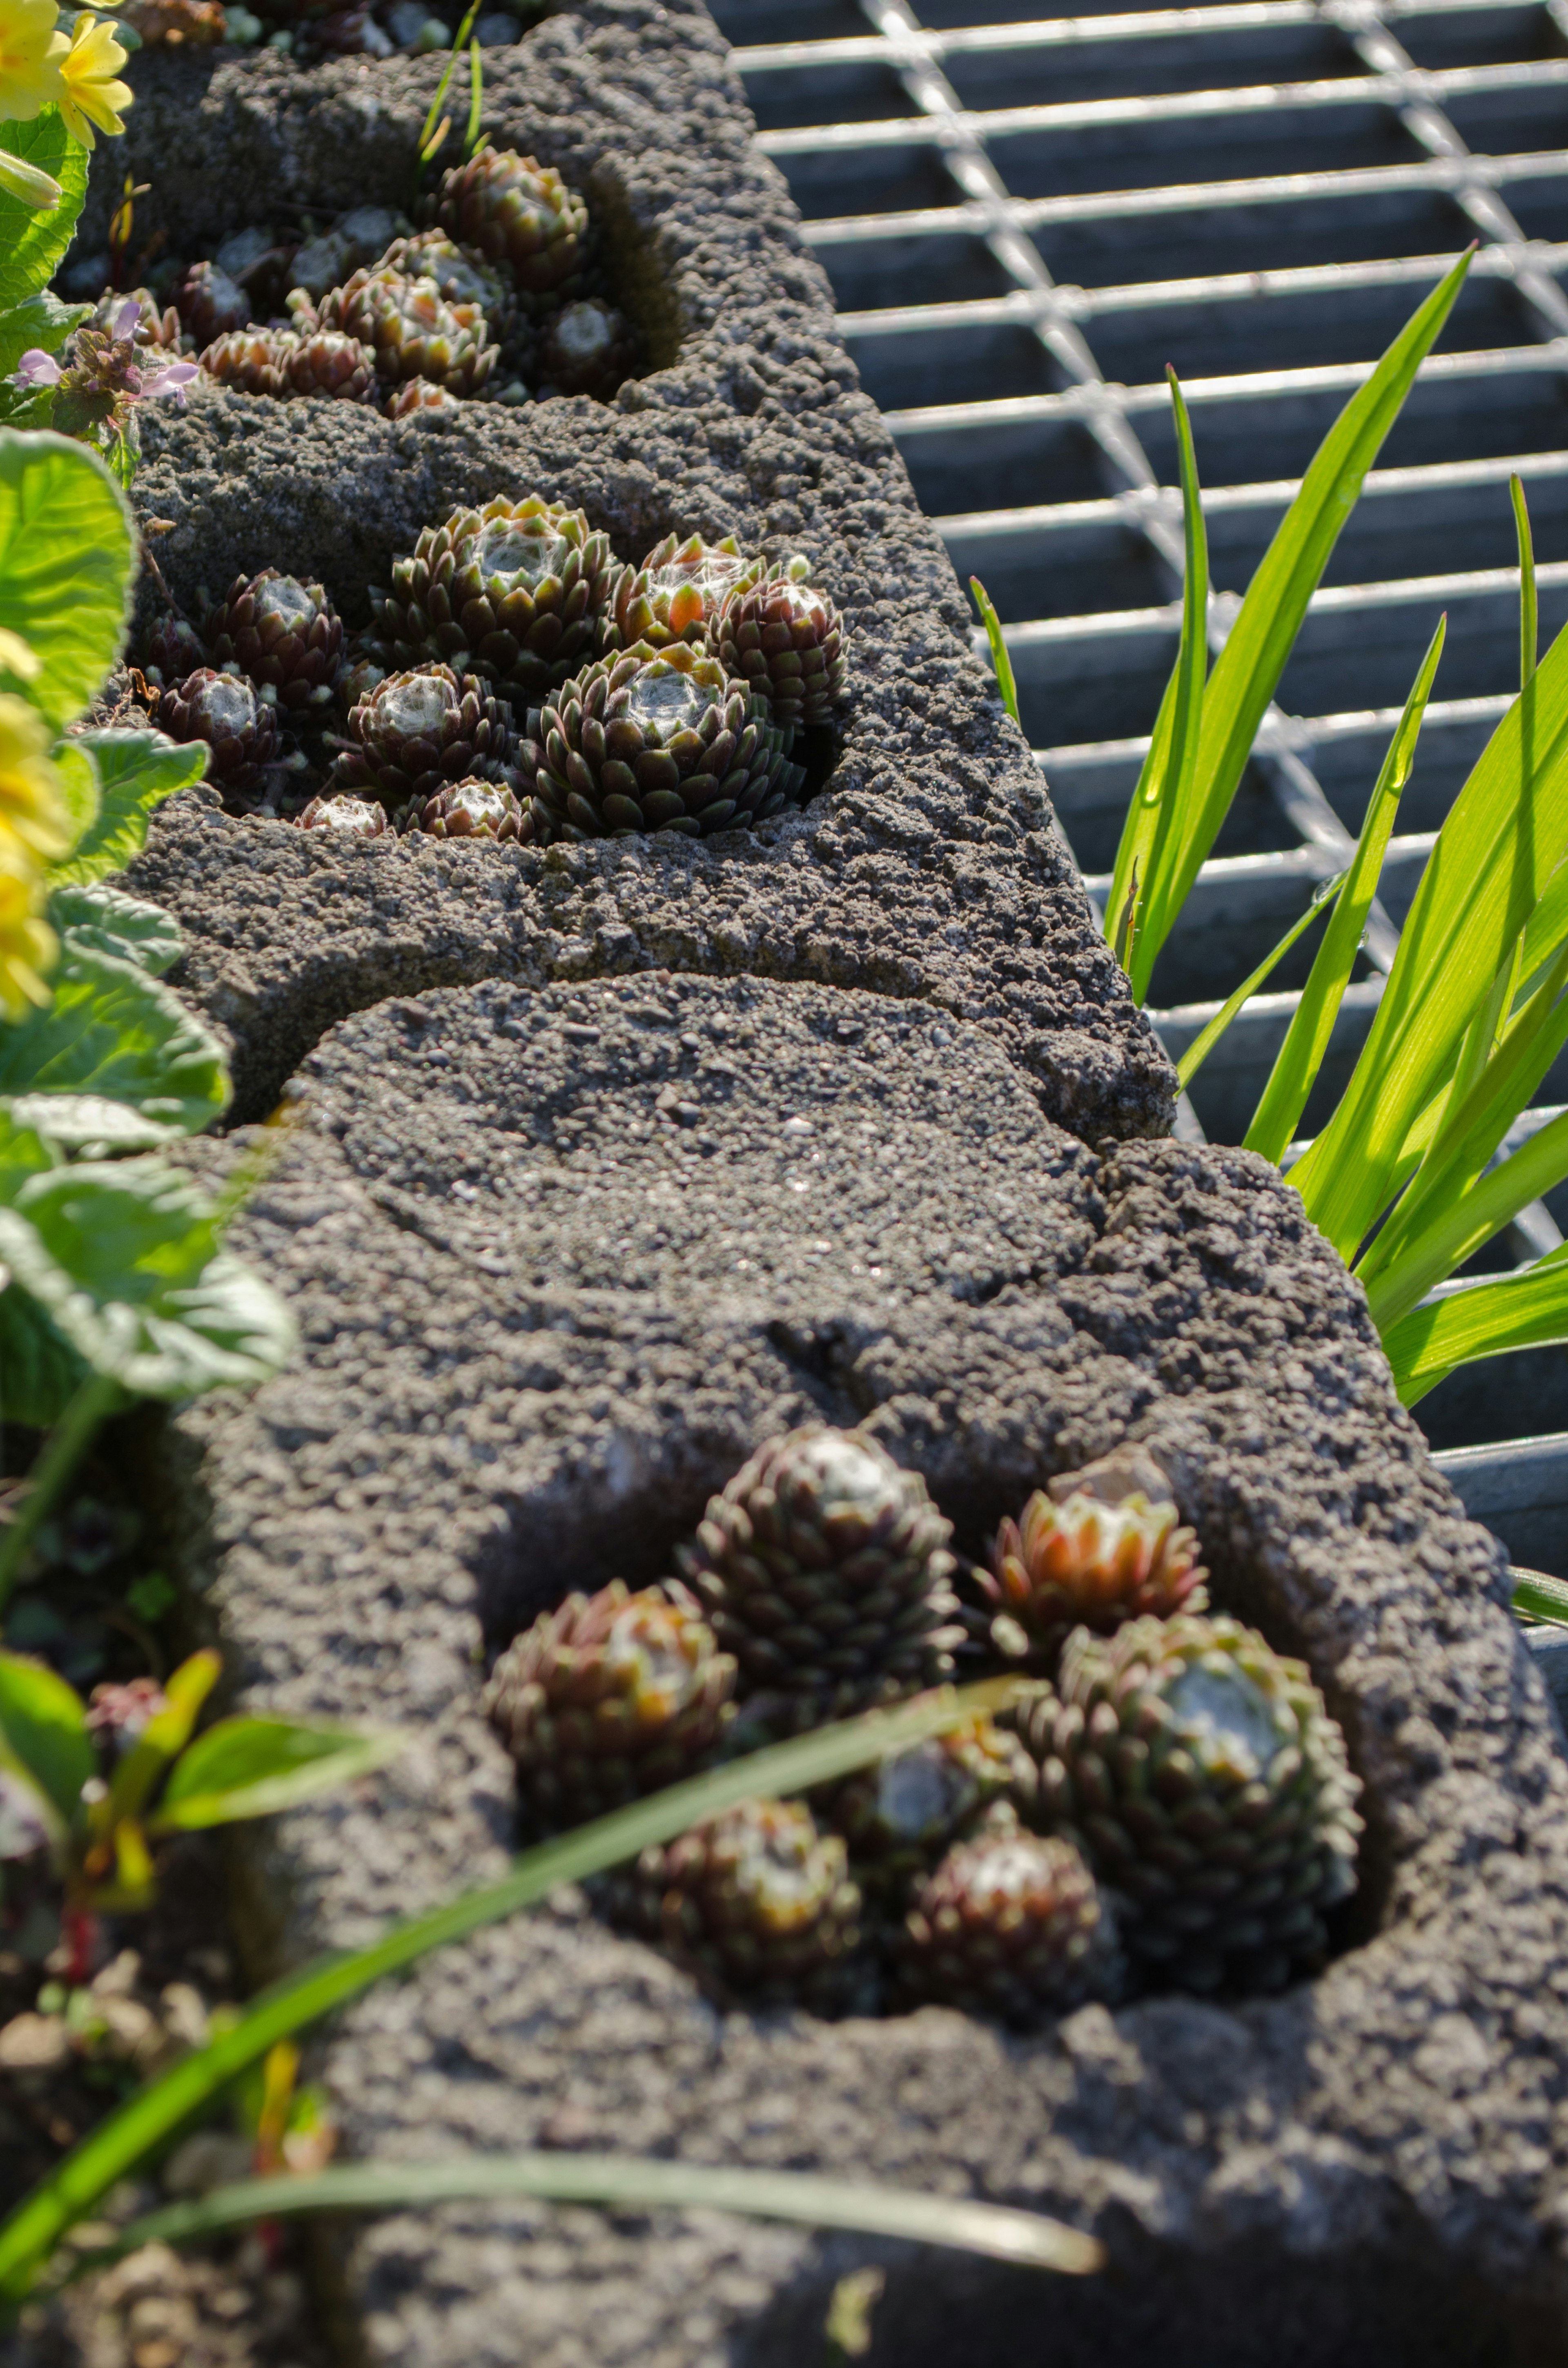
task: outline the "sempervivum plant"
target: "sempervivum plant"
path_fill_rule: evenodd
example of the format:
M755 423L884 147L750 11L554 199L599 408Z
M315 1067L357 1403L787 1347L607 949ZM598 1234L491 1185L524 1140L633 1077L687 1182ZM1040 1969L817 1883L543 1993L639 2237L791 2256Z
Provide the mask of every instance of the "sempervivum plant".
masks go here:
M789 572L733 593L711 627L710 642L729 674L744 678L753 691L767 698L774 723L786 729L820 726L831 723L835 704L843 698L846 674L841 620L832 599Z
M735 1668L694 1605L655 1587L632 1593L619 1580L591 1596L575 1594L540 1618L500 1656L484 1697L487 1713L517 1766L520 1800L528 1824L544 1832L567 1827L697 1771L712 1754L733 1715Z
M279 398L320 396L366 402L377 393L373 355L356 338L327 329L309 334L271 328L264 330L241 330L218 338L200 354L200 369L222 382L248 393Z
M416 801L408 807L402 825L405 830L442 838L484 837L506 843L529 843L537 834L530 803L520 799L508 784L471 777L449 785L422 803Z
M852 2011L871 2003L876 1975L864 1945L861 1894L850 1875L843 1839L820 1833L809 1809L798 1803L761 1800L745 1803L693 1829L672 1844L644 1851L633 1876L636 1922L693 1972L718 2003L759 2006L803 2005L822 2013Z
M209 744L208 778L221 790L226 802L242 807L265 789L267 769L282 760L277 706L259 698L254 686L240 674L202 667L157 697L155 723L175 740L187 743L202 740Z
M607 650L643 643L661 651L680 641L703 649L711 622L730 595L758 581L767 570L762 557L744 553L733 535L712 544L695 533L682 542L672 533L649 552L637 571L627 570L619 581L603 637Z
M1093 1998L1114 1998L1122 1984L1113 1918L1081 1853L1069 1842L1002 1827L955 1847L919 1887L896 1945L897 1989L902 2004L944 2003L1026 2029Z
M390 385L416 377L439 384L462 399L479 394L497 360L485 317L476 305L449 303L433 279L411 279L381 266L355 272L342 288L332 290L314 307L299 299L295 324L306 335L327 329L356 339L372 355L377 374Z
M1202 1612L1209 1604L1196 1533L1181 1524L1174 1502L1151 1502L1140 1490L1113 1505L1076 1492L1059 1503L1040 1491L1030 1497L1018 1522L1004 1519L994 1547L992 1573L974 1574L993 1612L992 1637L1000 1649L1050 1674L1070 1630L1082 1624L1103 1634L1142 1613L1169 1618L1179 1611Z
M377 601L380 634L393 661L403 667L437 658L482 676L524 710L589 658L619 571L607 535L591 529L584 513L529 496L517 503L498 495L481 510L460 510L420 534L413 555L393 562L392 589Z
M320 795L311 800L294 819L298 828L331 832L342 837L373 839L392 837L392 825L384 807L380 803L346 794Z
M189 268L175 291L176 307L198 347L203 348L223 335L245 328L252 319L252 303L246 290L212 261L199 261Z
M810 1425L766 1443L709 1504L693 1543L677 1556L685 1576L708 1611L722 1645L735 1656L749 1692L767 1695L766 1715L784 1726L804 1726L889 1701L948 1677L961 1632L951 1625L957 1607L951 1586L950 1525L933 1505L919 1476L899 1467L878 1442L863 1433Z
M548 390L563 394L585 393L608 402L630 372L634 350L630 330L621 313L598 298L585 298L564 306L545 330L539 353L542 375Z
M272 685L282 708L295 712L330 704L343 643L343 627L321 584L305 584L273 568L265 568L253 577L238 576L226 598L210 613L205 629L211 657L220 667L237 666L256 686Z
M202 638L194 626L170 611L154 621L142 643L142 667L148 685L159 689L178 683L205 666L209 655Z
M571 839L667 830L693 837L757 820L779 809L798 790L805 776L768 746L765 731L751 718L749 696L714 660L676 643L659 654L645 644L595 665L549 695L519 755L520 768L533 789L537 817L551 837Z
M1030 1797L1035 1783L1035 1766L1018 1737L981 1715L940 1736L897 1752L838 1787L824 1815L844 1838L863 1888L879 1898L894 1896L915 1875L930 1873L951 1844L1008 1796Z
M459 244L476 250L491 263L507 266L524 308L537 311L576 295L585 268L588 219L585 202L563 183L559 173L513 151L496 151L486 142L465 163L448 171L426 206L427 220Z
M386 417L395 420L418 413L432 411L452 411L460 407L460 399L447 387L418 377L401 382L387 398L382 407Z
M1101 1875L1128 1902L1124 1935L1132 1952L1181 1987L1204 1991L1223 1986L1274 1988L1325 1953L1324 1913L1355 1889L1358 1783L1348 1769L1344 1739L1302 1663L1276 1655L1262 1637L1231 1618L1136 1619L1105 1640L1078 1629L1062 1654L1057 1702L1045 1691L1017 1714L1020 1735L1041 1766L1040 1820L1074 1832Z
M518 305L508 270L490 264L479 251L463 248L440 229L431 229L392 242L376 267L378 272L397 274L411 279L431 279L448 303L475 308L484 318L494 342L504 344L516 326Z
M349 712L348 728L354 746L343 750L335 764L333 787L369 791L392 810L403 809L412 799L422 803L459 780L497 775L511 755L512 738L506 712L474 675L460 677L446 665L434 664L384 677Z

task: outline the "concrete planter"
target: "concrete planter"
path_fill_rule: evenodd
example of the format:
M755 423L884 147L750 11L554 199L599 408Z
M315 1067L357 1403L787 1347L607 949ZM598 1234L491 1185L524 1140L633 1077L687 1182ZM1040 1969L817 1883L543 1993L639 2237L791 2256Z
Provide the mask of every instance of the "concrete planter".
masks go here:
M624 286L660 368L617 398L391 425L353 406L206 399L157 428L138 489L176 590L270 562L323 577L344 607L453 501L535 489L582 502L631 557L674 526L805 547L847 617L855 691L837 768L812 805L743 838L551 850L335 846L176 800L131 877L188 929L187 992L230 1032L244 1117L289 1093L298 1123L236 1234L295 1301L304 1344L294 1369L244 1406L204 1405L170 1427L164 1461L172 1538L231 1652L244 1699L403 1724L411 1748L364 1796L288 1819L242 1870L256 1968L337 1944L499 1870L512 1836L510 1771L477 1712L483 1656L567 1588L655 1577L705 1498L762 1435L811 1414L870 1423L926 1479L971 1552L1038 1481L1135 1435L1157 1448L1203 1538L1219 1600L1312 1664L1367 1786L1365 1875L1327 1972L1271 2002L1089 2008L1027 2044L940 2010L876 2023L719 2016L657 1955L609 1933L577 1898L448 1953L350 2014L323 2053L354 2153L578 2144L853 2172L1036 2204L1101 2230L1113 2269L1072 2288L962 2260L727 2223L477 2207L385 2221L333 2256L346 2328L375 2361L694 2368L815 2362L830 2286L855 2261L886 2261L873 2362L1122 2362L1149 2346L1176 2363L1549 2362L1568 2355L1561 2225L1568 1779L1546 1694L1506 1611L1501 1554L1463 1515L1394 1399L1361 1296L1273 1173L1246 1154L1161 1142L1172 1077L1103 949L1026 757L968 653L957 586L832 330L827 298L699 9L599 0L550 20L488 84L496 134L560 164L614 225ZM433 68L195 63L148 76L132 136L153 144L193 120L159 194L221 233L277 189L322 203L390 193L433 82Z

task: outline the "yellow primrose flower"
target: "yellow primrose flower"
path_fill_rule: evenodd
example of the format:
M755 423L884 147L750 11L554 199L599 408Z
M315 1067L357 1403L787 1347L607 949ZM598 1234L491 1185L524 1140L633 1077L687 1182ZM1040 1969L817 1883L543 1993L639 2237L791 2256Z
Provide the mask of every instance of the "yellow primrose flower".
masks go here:
M132 103L133 93L128 85L116 78L129 55L117 39L115 28L85 12L77 17L68 52L60 64L62 112L73 135L90 151L95 145L93 124L112 137L123 132L122 112Z
M56 857L67 851L71 842L55 770L50 757L50 734L41 718L27 701L12 694L0 694L0 861Z
M55 0L0 0L0 120L33 121L45 107L62 98L62 63L71 46L65 35L57 31Z
M47 1005L51 995L43 975L52 965L58 951L58 940L40 915L45 896L41 873L30 863L0 861L0 1007L12 1020L22 1018L29 1006Z

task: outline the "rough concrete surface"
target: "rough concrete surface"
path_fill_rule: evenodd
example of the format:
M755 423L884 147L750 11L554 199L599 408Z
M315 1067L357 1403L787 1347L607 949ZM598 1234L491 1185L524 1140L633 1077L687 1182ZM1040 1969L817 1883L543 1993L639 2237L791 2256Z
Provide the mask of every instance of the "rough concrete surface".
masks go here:
M1152 2341L1178 2362L1554 2361L1568 2352L1559 2185L1568 2138L1568 1780L1547 1702L1506 1611L1496 1549L1462 1519L1392 1395L1361 1296L1273 1173L1244 1153L1139 1143L1093 1153L1051 1124L993 1036L922 1004L797 985L654 975L529 992L502 982L395 1000L335 1029L305 1064L298 1127L241 1226L242 1247L290 1292L304 1335L301 1363L250 1401L182 1417L184 1561L210 1593L249 1702L398 1722L412 1748L358 1798L288 1819L252 1895L290 1904L272 1952L343 1942L501 1867L511 1832L510 1771L477 1711L484 1652L567 1588L655 1575L706 1497L763 1434L812 1414L870 1423L926 1479L970 1548L1040 1479L1137 1435L1166 1461L1213 1569L1216 1597L1310 1658L1368 1785L1366 1877L1329 1971L1278 2000L1232 2007L1173 1998L1082 2012L1030 2043L940 2010L877 2023L716 2016L678 1972L603 1928L578 1898L446 1952L349 2014L324 2062L355 2154L560 2143L859 2173L1035 2204L1101 2229L1117 2263L1107 2280L1074 2287L949 2257L722 2222L474 2207L381 2224L347 2257L347 2286L378 2362L665 2368L814 2362L833 2277L868 2257L888 2263L874 2362L1121 2362Z
M1037 1080L1048 1111L1085 1137L1159 1133L1170 1123L1174 1077L1099 935L1022 742L967 646L968 609L938 539L918 513L892 442L834 334L827 280L804 249L781 178L749 145L750 120L722 43L695 1L592 0L485 60L485 125L496 141L536 154L585 190L603 233L603 264L654 366L606 406L585 398L389 423L368 406L319 401L284 404L206 387L182 416L167 405L150 419L136 495L169 586L185 604L267 563L324 583L354 625L397 554L457 505L534 490L583 507L632 561L672 529L738 536L776 554L801 548L846 615L851 690L835 768L812 803L751 834L540 853L488 850L453 895L415 850L309 848L281 824L161 825L135 877L191 929L190 985L234 1032L242 1108L258 1111L326 1023L387 993L499 973L528 981L642 966L768 973L929 998L995 1027ZM100 211L129 164L148 185L137 234L165 227L186 246L299 207L409 199L409 156L440 62L343 62L301 74L278 60L165 56L141 58L126 149L100 170Z

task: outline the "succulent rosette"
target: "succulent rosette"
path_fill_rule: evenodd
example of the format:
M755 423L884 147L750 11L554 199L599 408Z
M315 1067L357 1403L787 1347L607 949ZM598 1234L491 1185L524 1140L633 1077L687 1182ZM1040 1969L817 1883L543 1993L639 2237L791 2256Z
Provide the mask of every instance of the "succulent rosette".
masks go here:
M443 299L454 305L472 308L484 316L491 336L499 345L504 345L517 324L518 304L509 272L490 263L477 249L466 249L437 227L393 241L375 268L411 279L432 279Z
M440 838L487 838L505 843L529 843L536 837L536 828L530 803L520 799L508 784L470 777L449 786L424 802L415 801L404 814L403 829Z
M253 577L237 577L227 597L210 613L205 629L210 656L220 667L235 666L258 686L271 685L282 708L294 712L330 705L343 644L343 627L321 584L309 584L268 567Z
M881 1900L897 1897L914 1878L930 1873L953 1842L1020 1791L1027 1798L1035 1783L1033 1763L1018 1737L982 1714L939 1736L909 1747L839 1785L820 1813L844 1838L863 1890Z
M156 620L144 636L142 644L142 669L150 686L160 689L177 684L206 666L209 655L203 638L193 625L169 612Z
M598 298L583 298L562 307L546 327L540 347L540 366L548 389L561 394L586 394L608 402L631 370L633 342L623 314Z
M189 268L175 290L175 306L198 347L205 347L222 336L245 328L252 321L252 304L248 292L213 261L199 261Z
M376 839L392 837L392 825L384 807L378 802L344 793L319 795L312 800L294 819L297 826L305 830L330 832L344 837Z
M1126 1621L1147 1613L1166 1619L1183 1611L1201 1613L1209 1605L1196 1533L1181 1524L1175 1502L1155 1502L1137 1491L1113 1505L1078 1492L1059 1502L1039 1491L1028 1499L1018 1522L1004 1519L994 1543L992 1573L975 1572L976 1582L994 1614L992 1636L1001 1649L1050 1675L1070 1630L1080 1625L1108 1634Z
M294 299L296 326L305 335L330 330L356 339L372 355L377 375L390 385L417 378L438 384L461 399L475 396L483 389L497 359L484 314L476 305L450 303L432 278L413 279L380 266L356 271L343 287L330 290L314 305Z
M842 622L831 598L788 572L734 592L710 629L710 644L729 673L744 680L754 692L767 699L773 722L784 729L812 728L830 723L846 684Z
M413 554L393 562L392 589L378 599L378 628L393 663L407 667L436 658L486 679L518 710L517 720L589 658L620 571L606 534L591 529L584 513L529 496L517 503L498 495L481 510L456 510L441 526L422 531Z
M713 620L730 595L762 579L767 565L759 555L744 553L733 535L712 543L695 534L682 541L672 533L646 555L639 570L627 570L619 580L603 636L606 652L643 643L659 652L683 641L703 653Z
M956 1846L918 1888L896 1945L897 1992L901 2004L939 2003L995 2018L1024 2030L1094 1998L1114 1998L1121 1986L1121 1963L1113 1918L1082 1854L1067 1841L1003 1827Z
M478 678L437 663L386 676L348 713L348 731L354 745L339 753L334 770L334 788L370 791L392 810L426 802L457 782L473 778L498 779L513 747L508 713Z
M520 1799L528 1822L539 1831L561 1830L698 1771L719 1744L732 1717L735 1668L696 1607L655 1587L633 1593L617 1580L591 1596L574 1594L534 1622L500 1656L485 1693L486 1713L517 1763Z
M509 269L522 306L537 312L549 304L564 302L578 292L586 260L588 217L585 201L563 183L559 173L513 151L497 151L487 142L466 163L448 170L426 206L426 219L459 244Z
M254 686L242 675L207 667L197 670L176 686L163 690L156 702L155 721L174 740L187 743L202 740L209 744L208 777L221 790L225 800L242 807L265 788L267 769L282 760L278 712L274 704L260 699Z
M533 791L538 817L551 837L573 839L665 831L697 837L761 819L782 807L803 781L803 774L773 753L749 713L748 694L712 659L679 643L658 653L644 644L593 666L549 695L518 758Z
M1019 1734L1040 1765L1040 1819L1077 1838L1101 1877L1125 1901L1124 1937L1132 1953L1182 1988L1273 1988L1320 1962L1327 1947L1324 1915L1355 1889L1359 1783L1349 1770L1344 1738L1302 1663L1277 1655L1262 1637L1230 1617L1138 1618L1104 1639L1079 1628L1062 1651L1057 1700L1045 1691L1017 1715Z
M199 355L201 370L241 392L278 398L317 397L356 401L372 400L377 391L373 354L358 339L328 329L304 334L291 329L242 330L219 337Z
M460 399L447 387L418 377L402 381L389 395L382 406L385 416L393 420L433 411L454 411L460 406Z

